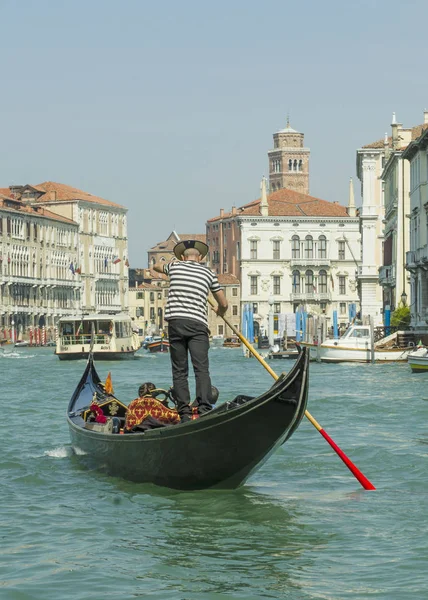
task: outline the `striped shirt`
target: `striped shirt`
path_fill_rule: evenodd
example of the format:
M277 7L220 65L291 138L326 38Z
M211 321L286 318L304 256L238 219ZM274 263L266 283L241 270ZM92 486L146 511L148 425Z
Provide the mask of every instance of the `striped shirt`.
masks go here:
M175 261L163 266L164 274L169 275L170 285L167 303L165 311L165 320L184 318L197 320L208 326L207 317L207 298L210 291L214 293L221 290L217 277L208 267L196 261L189 260L185 261Z

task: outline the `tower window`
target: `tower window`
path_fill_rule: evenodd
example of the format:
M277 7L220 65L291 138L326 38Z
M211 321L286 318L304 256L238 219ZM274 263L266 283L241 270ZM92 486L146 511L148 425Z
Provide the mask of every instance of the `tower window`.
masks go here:
M289 159L288 164L288 170L291 171L292 171L292 168L293 164L291 159Z
M299 161L298 170L301 171L302 171L302 160L300 159Z

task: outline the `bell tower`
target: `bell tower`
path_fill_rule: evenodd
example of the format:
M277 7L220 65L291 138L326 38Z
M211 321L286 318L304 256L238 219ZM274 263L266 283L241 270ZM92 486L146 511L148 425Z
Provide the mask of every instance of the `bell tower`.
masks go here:
M291 127L288 118L286 128L273 134L274 145L274 149L268 151L269 167L269 181L270 193L284 188L309 195L309 165L310 149L304 147L304 134L297 131Z

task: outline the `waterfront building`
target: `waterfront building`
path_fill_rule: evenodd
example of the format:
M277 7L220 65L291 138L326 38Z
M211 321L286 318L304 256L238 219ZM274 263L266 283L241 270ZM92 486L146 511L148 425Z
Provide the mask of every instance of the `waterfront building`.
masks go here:
M391 135L385 134L384 138L368 144L357 150L357 175L361 183L361 206L359 210L361 238L361 265L358 272L358 284L360 292L361 312L364 316L372 315L375 325L382 324L384 306L394 307L397 296L401 296L406 286L403 268L399 266L399 275L397 280L397 246L392 244L398 243L398 250L401 264L406 241L403 213L405 202L400 203L401 209L398 214L394 207L400 193L403 200L406 184L398 180L398 172L405 174L405 169L402 169L401 146L418 137L424 128L424 124L404 130L402 124L396 122L394 114L391 126ZM384 184L388 195L388 216L385 230L384 224L386 207L384 193ZM400 213L400 228L394 221ZM383 246L385 234L387 236L385 249ZM395 290L397 286L404 289Z
M240 282L238 278L231 274L218 274L218 280L225 294L228 304L228 310L225 316L236 329L241 330L241 310L240 287ZM233 335L233 331L225 324L224 320L215 313L215 311L208 307L208 325L211 335L222 335L225 337L229 337Z
M349 320L349 304L358 304L356 273L360 263L360 235L353 194L349 198L348 207L283 188L267 196L265 179L263 180L261 198L229 212L221 211L219 216L207 221L207 235L208 245L213 248L209 257L210 265L219 272L228 272L238 276L241 282L241 304L252 303L256 331L267 331L269 301L273 302L275 315L294 312L300 307L314 314L325 314L328 319L332 319L333 310L337 310L339 323L347 324Z
M58 215L43 206L37 205L32 206L17 198L9 188L0 188L0 337L19 339L26 335L30 329L47 327L46 341L53 337L53 327L61 316L80 311L81 299L81 284L80 277L76 272L78 261L78 224L65 216Z
M133 325L138 328L140 337L157 334L163 331L167 332L167 323L164 318L165 307L168 295L169 287L169 283L167 277L160 274L156 274L148 269L138 269L138 276L133 287L129 287L129 313L133 321Z
M174 257L173 248L178 242L191 239L201 241L206 243L206 234L178 234L173 230L166 240L158 243L148 250L148 266L151 267L158 262L164 262L168 263Z
M410 236L409 249L406 254L406 268L410 275L410 297L411 325L417 329L427 329L428 319L428 114L426 110L425 115L426 128L420 136L409 144L402 156L410 166Z
M67 185L53 182L45 182L34 186L30 185L9 186L9 194L12 198L20 200L27 206L31 208L43 207L51 213L78 225L77 248L77 256L73 268L80 284L79 312L128 311L128 270L127 209L120 205ZM52 247L53 241L43 240Z

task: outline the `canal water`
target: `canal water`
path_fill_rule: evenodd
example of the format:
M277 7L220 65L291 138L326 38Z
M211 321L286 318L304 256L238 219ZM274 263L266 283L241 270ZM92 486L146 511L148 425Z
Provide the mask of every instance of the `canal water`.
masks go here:
M183 600L335 599L425 600L428 596L428 459L428 375L412 375L407 364L359 365L310 364L309 411L378 489L366 493L315 428L305 419L290 440L238 491L185 493L132 483L84 469L72 452L65 417L66 405L85 367L84 361L60 362L49 349L6 349L0 352L2 427L0 439L1 502L0 521L0 600L85 600L149 598ZM245 359L239 349L214 349L210 351L212 379L223 401L240 393L257 394L271 385L271 377L255 359ZM127 402L136 397L139 384L150 379L160 388L171 385L169 355L143 355L130 362L99 362L97 368L104 379L110 369L116 396ZM290 369L291 361L271 361L274 370Z

